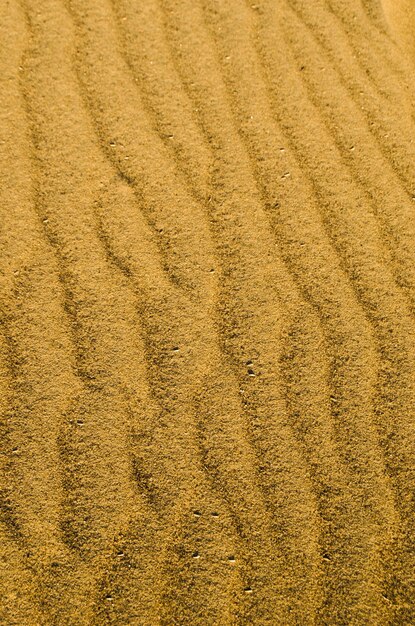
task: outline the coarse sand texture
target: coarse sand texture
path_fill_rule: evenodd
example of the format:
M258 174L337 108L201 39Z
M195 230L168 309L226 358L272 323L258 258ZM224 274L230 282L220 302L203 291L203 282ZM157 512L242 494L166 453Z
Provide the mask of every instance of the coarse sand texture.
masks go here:
M414 626L415 620L415 4L412 0L0 0L0 624L6 626Z

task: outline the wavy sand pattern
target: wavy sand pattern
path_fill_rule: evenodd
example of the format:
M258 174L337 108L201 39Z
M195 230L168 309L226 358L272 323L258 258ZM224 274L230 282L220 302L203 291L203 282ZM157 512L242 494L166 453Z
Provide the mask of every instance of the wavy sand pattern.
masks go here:
M415 625L415 10L408 0L6 0L0 3L1 306L0 310L1 506L1 624L21 626L66 625L208 626Z

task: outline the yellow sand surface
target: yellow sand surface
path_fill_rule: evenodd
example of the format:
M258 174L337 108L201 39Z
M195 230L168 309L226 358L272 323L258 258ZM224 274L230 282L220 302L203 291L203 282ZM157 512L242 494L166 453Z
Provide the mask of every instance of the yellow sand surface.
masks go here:
M411 0L0 0L0 624L7 626L395 626L415 625L415 3Z

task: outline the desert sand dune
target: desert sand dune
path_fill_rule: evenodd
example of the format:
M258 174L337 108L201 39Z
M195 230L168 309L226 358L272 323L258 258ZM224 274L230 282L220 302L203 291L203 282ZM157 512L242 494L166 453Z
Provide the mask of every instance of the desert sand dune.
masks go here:
M8 626L90 625L185 626L415 625L414 469L415 465L415 10L410 0L6 0L0 3L0 213L1 578L0 622Z

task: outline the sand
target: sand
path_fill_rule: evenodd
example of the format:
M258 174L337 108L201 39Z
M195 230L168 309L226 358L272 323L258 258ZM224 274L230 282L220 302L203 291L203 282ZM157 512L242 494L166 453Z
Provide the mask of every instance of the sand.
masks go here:
M0 399L1 425L0 624L20 626L69 625L206 626L415 625L415 8L409 0L4 0L0 4Z

